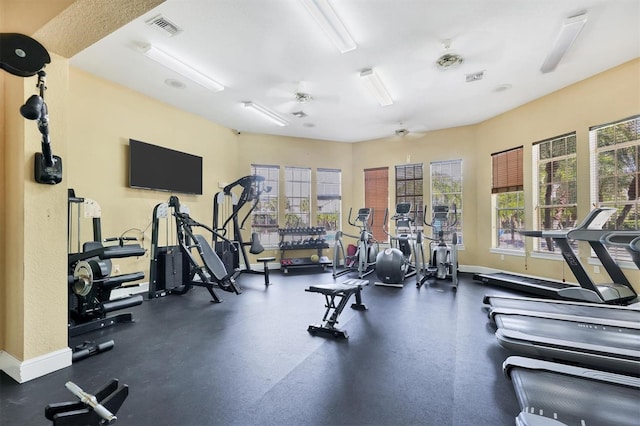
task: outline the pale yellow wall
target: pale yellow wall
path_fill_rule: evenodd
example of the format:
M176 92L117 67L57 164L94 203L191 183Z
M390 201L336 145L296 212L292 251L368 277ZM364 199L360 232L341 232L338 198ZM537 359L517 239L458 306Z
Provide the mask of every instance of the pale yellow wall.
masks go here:
M354 174L352 160L352 144L304 139L242 133L238 137L238 177L249 174L251 164L270 165L279 165L281 180L279 190L281 198L279 218L284 218L284 166L303 167L311 168L311 181L315 181L317 168L332 168L341 170L342 186L342 220L345 225L348 210L351 205L354 192L352 183ZM312 184L311 224L315 226L316 199L315 186ZM259 256L278 256L279 252L275 250L266 250ZM325 250L324 254L330 256L329 250ZM298 253L288 253L293 256Z
M464 247L459 254L460 264L507 270L519 273L575 282L575 278L562 260L532 259L530 255L532 244L528 241L528 257L513 256L490 253L492 245L491 166L491 153L525 145L524 177L526 194L531 194L531 146L533 142L576 130L578 139L579 217L584 216L591 209L589 195L589 161L588 128L640 113L640 60L636 60L566 88L477 125L431 132L421 137L390 138L354 144L353 157L354 187L354 205L362 205L364 200L363 170L367 168L387 166L390 174L389 195L391 208L395 197L393 180L394 166L409 163L423 163L425 167L424 200L430 199L429 162L456 159L463 159L463 203ZM624 270L636 288L640 290L640 273L633 268ZM532 223L534 205L531 199L526 200L527 223ZM590 252L587 244L582 244L580 252L581 259L586 265ZM605 273L593 274L593 268L588 268L596 282L606 282L609 278Z
M591 210L589 182L589 127L625 118L640 113L640 60L635 60L573 85L478 125L477 130L476 154L478 163L472 188L476 193L476 207L479 226L475 228L477 244L473 253L467 259L472 264L557 279L565 278L572 282L577 281L563 261L551 261L539 259L507 256L502 261L500 254L490 253L491 231L491 205L490 188L491 178L490 153L524 145L524 162L525 194L531 194L532 184L531 180L532 166L531 147L534 142L575 131L577 136L578 180L578 217L582 218ZM535 205L530 195L526 199L526 224L532 224ZM636 288L640 290L640 274L634 269L625 271ZM596 282L607 282L610 278L604 274L593 274L593 267L588 269ZM581 261L586 264L589 253L588 245L583 244L580 250ZM528 250L532 249L532 241L527 241Z
M77 196L94 199L102 208L102 238L118 236L130 228L145 230L143 244L148 250L151 237L150 222L154 206L169 200L170 192L128 188L128 152L129 138L197 155L203 157L203 195L177 194L183 204L189 207L193 218L209 226L212 222L212 201L219 182L230 182L238 178L237 158L239 154L237 136L230 130L194 115L186 113L130 90L71 67L70 104L70 149L67 156L67 187L74 189ZM148 275L149 261L147 257L138 259L119 259L123 272L142 270ZM91 219L81 220L82 242L92 239ZM126 235L141 238L142 234L136 230ZM75 235L72 242L75 251ZM170 175L173 170L165 170Z
M429 170L430 162L462 159L463 187L463 201L461 222L465 228L464 243L465 249L460 251L460 264L468 263L467 253L475 249L475 240L467 236L467 229L474 229L476 221L475 208L475 194L472 187L477 166L475 154L476 136L476 130L474 125L456 128L429 132L423 135L415 135L410 134L404 137L395 137L364 142L354 144L353 167L354 209L364 206L364 183L363 170L368 168L389 167L389 208L393 209L395 201L395 165L422 163L424 168L424 198L426 205L430 199L430 189Z
M5 189L4 217L5 221L3 285L6 299L3 299L5 312L3 324L4 336L3 349L18 359L28 359L67 347L66 248L65 242L66 228L66 192L63 186L38 185L34 180L34 153L41 150L41 137L35 122L23 119L19 113L19 108L29 96L35 93L37 77L23 78L5 75ZM45 99L49 107L49 125L51 129L54 153L64 158L67 138L66 131L67 61L52 54L52 62L47 68L47 90Z
M0 348L22 361L66 346L66 188L74 187L79 195L95 199L103 208L103 236L118 235L128 228L145 229L149 223L153 206L168 199L168 193L131 189L127 186L127 146L129 137L202 156L204 160L204 196L181 196L182 201L190 206L194 218L209 225L212 215L212 197L219 182L229 182L249 173L250 163L339 168L343 171L343 213L364 203L363 168L389 166L392 177L394 164L423 162L427 172L429 162L461 158L463 162L465 249L460 254L460 264L492 267L559 279L567 272L560 262L528 259L529 268L525 271L523 259L491 254L490 154L503 149L524 145L573 130L577 131L579 146L579 215L588 212L588 151L586 147L588 127L640 113L640 60L636 60L475 126L430 132L419 138L393 138L353 144L346 144L247 134L237 135L225 128L69 67L65 59L53 55L54 62L46 69L49 73L47 98L50 108L54 153L63 157L65 171L63 183L54 187L33 182L33 153L40 150L40 136L32 122L27 122L15 113L34 88L35 81L5 75L1 108L5 129L2 136L4 179L1 192L3 205L1 243L3 251L2 265ZM148 271L148 257L123 264L123 268ZM525 149L525 190L530 191L530 150ZM635 270L630 277L638 287L640 274ZM527 221L532 218L533 204L527 204ZM147 248L151 231L147 228L144 243ZM390 183L389 197L393 200L393 187ZM426 181L426 200L430 184ZM581 250L583 261L588 251ZM88 221L83 229L91 231ZM7 0L0 0L3 9Z

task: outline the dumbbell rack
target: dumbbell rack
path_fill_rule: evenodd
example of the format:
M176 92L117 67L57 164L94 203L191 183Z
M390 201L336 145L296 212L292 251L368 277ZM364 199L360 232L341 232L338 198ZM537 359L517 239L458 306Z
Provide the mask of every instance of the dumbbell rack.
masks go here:
M280 259L281 269L283 273L288 273L289 268L304 268L317 267L326 270L327 266L331 265L329 258L323 255L322 250L329 248L329 244L327 244L322 236L327 234L324 227L296 227L294 228L281 228L278 230L280 238L279 248L281 253ZM319 261L313 261L311 257L290 257L286 256L287 252L300 250L315 250Z

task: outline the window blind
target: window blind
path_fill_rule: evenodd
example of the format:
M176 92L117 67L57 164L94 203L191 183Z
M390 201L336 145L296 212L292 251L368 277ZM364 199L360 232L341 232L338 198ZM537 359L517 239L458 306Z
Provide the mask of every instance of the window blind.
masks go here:
M385 241L387 237L384 233L382 227L384 219L384 212L388 205L388 167L382 168L364 169L365 191L365 207L373 208L373 217L372 232L376 240L381 241Z
M523 191L523 146L492 154L492 193Z

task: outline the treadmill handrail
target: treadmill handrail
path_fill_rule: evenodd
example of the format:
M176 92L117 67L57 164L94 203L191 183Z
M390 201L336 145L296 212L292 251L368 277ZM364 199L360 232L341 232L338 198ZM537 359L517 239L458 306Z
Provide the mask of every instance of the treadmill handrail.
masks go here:
M601 317L582 315L556 313L541 311L516 309L510 308L497 307L490 309L488 314L490 319L495 321L495 316L500 315L515 315L529 317L543 318L573 322L607 326L634 329L640 330L640 311L638 311L638 321L630 321Z
M520 231L518 232L525 236L535 237L566 238L569 233L576 230L601 230L604 225L617 210L614 208L597 208L590 211L589 213L581 223L571 228L555 230L526 230Z
M638 239L640 242L640 230L610 230L604 232L599 241L606 245L612 246L629 248L634 239Z
M494 334L498 340L508 339L521 341L535 346L546 345L546 347L571 351L576 353L587 354L591 356L596 356L601 355L637 363L640 368L640 351L636 350L582 342L578 343L571 340L547 337L504 328L498 328Z
M613 238L622 238L629 239L629 243L634 237L640 236L640 231L606 230L584 229L575 229L568 232L568 238L581 241L594 242L598 242L609 245L617 245L622 244L610 240Z
M485 295L483 299L483 303L492 306L491 299L507 299L540 302L552 303L553 304L569 305L588 306L603 309L611 309L627 311L635 311L640 312L640 307L634 308L627 306L607 304L602 304L589 302L569 300L551 299L535 298L522 296L506 295Z
M578 377L589 380L615 384L631 387L640 390L640 378L631 376L576 366L552 362L538 359L519 356L509 356L503 363L503 371L507 377L510 378L510 373L513 368L524 368L532 370L539 370L563 374Z

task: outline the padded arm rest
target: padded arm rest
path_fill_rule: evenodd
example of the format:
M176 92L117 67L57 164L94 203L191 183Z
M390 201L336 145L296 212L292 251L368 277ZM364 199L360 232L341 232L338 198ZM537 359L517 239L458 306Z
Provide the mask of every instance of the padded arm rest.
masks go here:
M129 244L131 245L115 246L110 246L104 247L104 252L98 256L102 259L122 258L129 257L135 257L143 256L147 251L138 244Z
M86 260L95 257L99 257L100 259L125 258L123 257L143 256L147 251L138 244L130 244L132 245L99 247L97 248L85 251L79 253L69 254L68 260L68 264L71 265L81 260Z
M133 273L125 274L114 276L109 277L103 281L102 286L108 289L113 289L118 287L125 283L134 281L139 280L144 278L144 272L137 272Z

